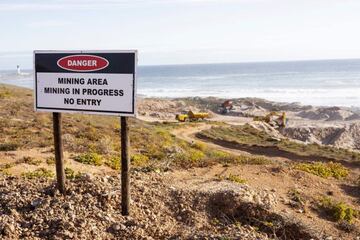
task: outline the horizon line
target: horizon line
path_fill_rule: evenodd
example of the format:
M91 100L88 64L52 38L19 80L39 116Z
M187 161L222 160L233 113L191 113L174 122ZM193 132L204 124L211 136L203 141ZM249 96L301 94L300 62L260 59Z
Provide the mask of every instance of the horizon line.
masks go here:
M287 60L261 61L256 61L258 60L253 61L249 61L229 62L214 62L194 63L182 63L176 64L172 63L168 64L139 64L138 67L151 67L172 66L179 66L200 65L213 65L242 64L246 64L267 63L275 63L296 62L310 62L331 61L347 61L360 60L360 56L359 58L339 58L319 59L297 59ZM0 71L7 71L14 70L15 68L13 69L0 69ZM31 70L31 68L25 68L22 70Z

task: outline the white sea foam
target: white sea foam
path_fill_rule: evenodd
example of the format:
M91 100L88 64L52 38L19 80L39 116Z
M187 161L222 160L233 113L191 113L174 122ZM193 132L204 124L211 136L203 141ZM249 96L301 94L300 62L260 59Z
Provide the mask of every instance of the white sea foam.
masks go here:
M283 102L300 102L304 104L330 106L355 106L360 107L360 60L353 60L349 61L323 61L276 63L232 64L222 64L174 66L163 66L139 67L138 76L138 94L153 97L205 97L210 96L228 98L254 97ZM13 72L0 72L0 82L31 88L33 87L33 76L20 76Z
M360 106L360 88L332 89L254 89L229 89L216 91L214 90L201 89L181 88L176 89L172 88L162 88L158 89L139 89L137 93L150 97L204 97L211 96L223 98L231 98L254 97L283 102L300 102L307 105L330 106Z

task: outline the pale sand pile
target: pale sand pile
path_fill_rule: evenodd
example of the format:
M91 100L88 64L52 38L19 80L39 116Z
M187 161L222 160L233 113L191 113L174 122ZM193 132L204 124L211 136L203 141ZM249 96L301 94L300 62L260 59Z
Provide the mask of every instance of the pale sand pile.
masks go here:
M360 122L353 123L342 127L325 127L321 128L317 127L289 127L284 129L282 133L287 137L295 139L308 143L314 143L328 145L332 145L336 147L350 149L360 150Z
M335 121L347 121L358 120L360 119L360 115L350 110L341 108L339 107L331 107L327 108L314 108L310 110L302 111L297 114L299 117L312 120L316 120Z

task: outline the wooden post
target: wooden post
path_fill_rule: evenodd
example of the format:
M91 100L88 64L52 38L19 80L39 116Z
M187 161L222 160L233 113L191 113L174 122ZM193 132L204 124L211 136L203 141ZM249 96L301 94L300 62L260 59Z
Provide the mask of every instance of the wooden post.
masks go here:
M122 215L129 215L130 207L130 178L129 174L130 162L129 149L130 145L129 134L129 129L127 119L127 117L121 117L121 199Z
M65 174L64 167L63 154L62 133L61 135L62 128L61 117L61 113L58 113L54 112L53 115L53 128L54 140L55 152L56 168L57 186L59 190L62 194L65 194Z

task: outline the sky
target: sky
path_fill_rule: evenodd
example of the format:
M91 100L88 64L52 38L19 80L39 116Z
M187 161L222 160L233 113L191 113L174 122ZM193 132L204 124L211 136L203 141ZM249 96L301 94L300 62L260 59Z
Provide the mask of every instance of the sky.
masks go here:
M360 58L360 0L354 0L96 0L0 0L0 69L14 69L18 63L24 68L32 68L32 50L114 50L137 49L139 53L139 65L150 65L235 62L273 61Z

